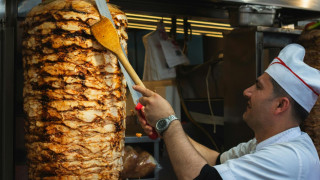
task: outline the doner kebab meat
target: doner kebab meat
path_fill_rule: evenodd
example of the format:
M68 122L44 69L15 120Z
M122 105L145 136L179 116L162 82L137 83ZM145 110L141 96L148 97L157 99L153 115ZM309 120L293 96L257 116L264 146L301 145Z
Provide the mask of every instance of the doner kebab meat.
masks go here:
M23 53L24 83L23 95L24 99L24 109L26 116L25 124L29 179L118 179L123 166L122 158L123 154L125 130L125 95L126 89L124 77L120 70L116 56L98 43L93 36L90 30L91 26L100 21L101 17L93 0L49 0L42 3L32 9L28 14L24 23ZM126 49L126 41L128 37L126 32L127 20L125 14L114 6L108 4L122 45Z
M306 27L299 37L299 43L305 47L306 51L304 61L307 64L319 70L320 70L320 26L316 27L318 28L308 30L306 25ZM309 134L318 152L319 158L320 156L320 110L319 112L320 106L320 98L318 98L318 99L311 111L307 119L306 120L302 122L302 129Z

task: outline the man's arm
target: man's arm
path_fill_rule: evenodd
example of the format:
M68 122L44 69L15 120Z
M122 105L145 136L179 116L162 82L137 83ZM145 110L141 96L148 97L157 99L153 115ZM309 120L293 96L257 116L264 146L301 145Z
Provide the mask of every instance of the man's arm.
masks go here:
M219 153L218 152L208 148L202 145L195 141L187 135L188 139L192 145L198 152L207 162L210 166L212 166L216 165L217 159L217 158L219 155ZM152 132L152 127L146 123L146 120L140 116L138 116L139 121L141 125L144 130L144 131L147 135L151 135L153 131Z
M208 148L207 147L202 145L195 141L191 138L188 136L189 141L190 141L193 146L198 152L207 162L210 166L212 166L216 165L217 159L217 158L219 155L219 153L218 152Z
M208 148L204 146L193 140L193 139L186 135L188 138L193 147L197 150L200 155L207 161L210 166L212 166L216 165L217 159L217 158L219 155L219 153L218 152ZM138 118L141 126L144 130L144 131L147 135L151 135L153 133L152 128L153 127L146 123L146 119L145 119L138 114ZM220 160L219 161L220 163Z
M174 169L178 179L194 179L199 175L202 168L207 162L198 152L192 145L182 128L180 121L173 121L170 125L168 129L163 133L163 138L166 145L169 156Z
M168 153L176 174L179 179L192 179L196 178L199 174L204 165L208 163L204 157L209 158L210 160L209 164L214 164L218 154L217 152L210 150L192 140L189 140L188 136L185 133L180 122L181 121L174 120L170 125L167 130L163 134L163 138L167 148ZM144 106L143 110L146 118L149 124L154 127L157 121L162 118L167 117L174 114L173 110L169 103L159 95L147 89L143 88L139 86L135 86L134 89L142 93L144 97L140 98L140 103ZM152 128L146 124L145 120L138 114L139 120L142 126L148 135L150 132L151 134ZM208 155L211 151L214 155ZM200 155L201 152L204 155Z

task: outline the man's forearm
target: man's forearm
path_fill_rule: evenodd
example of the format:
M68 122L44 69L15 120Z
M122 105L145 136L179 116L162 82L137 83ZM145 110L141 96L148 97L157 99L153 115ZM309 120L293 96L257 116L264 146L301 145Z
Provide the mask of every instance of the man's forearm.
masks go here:
M188 138L190 142L193 146L198 152L207 162L210 166L214 166L216 163L217 158L219 155L219 153L218 152L208 148L202 145L195 141L191 138L188 135Z
M193 179L198 176L202 168L207 162L198 152L193 146L184 132L180 122L178 121L173 121L169 127L164 133L163 136L171 162L173 166L178 179Z

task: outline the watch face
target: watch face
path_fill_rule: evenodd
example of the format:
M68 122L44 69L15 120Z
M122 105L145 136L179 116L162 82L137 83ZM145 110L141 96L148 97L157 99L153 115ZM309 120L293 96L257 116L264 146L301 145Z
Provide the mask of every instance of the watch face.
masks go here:
M167 121L163 119L164 120L158 120L160 121L156 124L156 128L160 130L164 130L162 129L166 128L167 124Z

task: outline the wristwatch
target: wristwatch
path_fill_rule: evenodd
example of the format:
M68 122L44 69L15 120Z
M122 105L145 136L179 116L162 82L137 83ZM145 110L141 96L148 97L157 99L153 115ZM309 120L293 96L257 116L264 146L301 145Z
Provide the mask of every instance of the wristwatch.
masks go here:
M164 132L169 126L172 121L177 120L179 119L174 115L170 115L169 117L165 118L163 118L157 121L155 128L158 133L162 136L162 135Z

